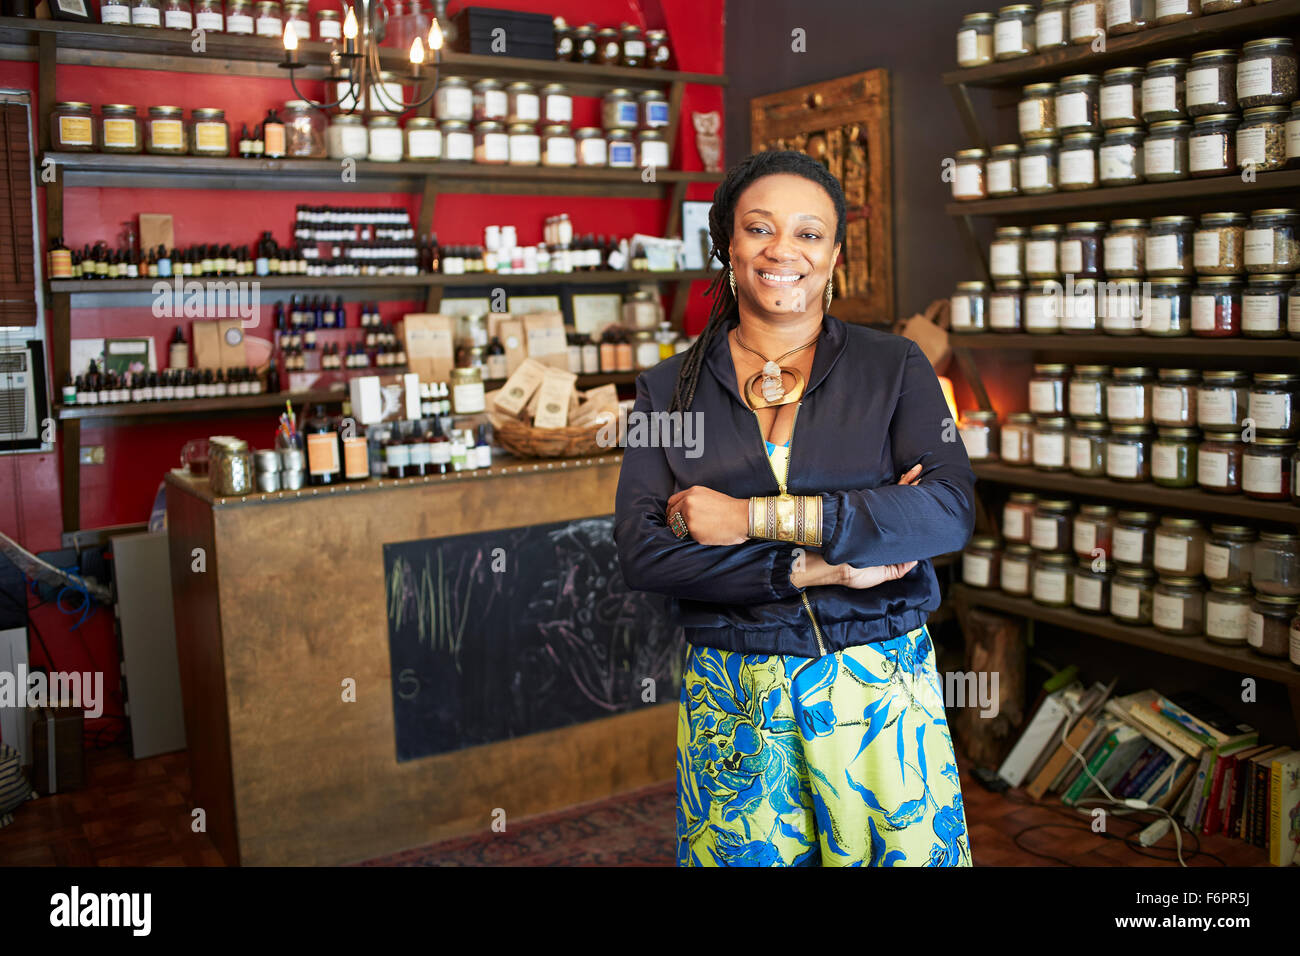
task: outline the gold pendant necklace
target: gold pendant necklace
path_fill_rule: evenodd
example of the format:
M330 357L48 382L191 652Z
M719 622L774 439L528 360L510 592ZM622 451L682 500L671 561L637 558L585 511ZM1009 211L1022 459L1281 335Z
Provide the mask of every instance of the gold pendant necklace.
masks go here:
M819 335L802 345L790 350L773 360L745 344L737 326L735 339L740 347L762 359L765 363L762 369L747 381L744 391L744 396L751 409L781 406L799 401L804 391L805 381L801 372L796 368L783 367L779 364L781 360L816 343ZM788 389L784 380L788 374L792 383Z

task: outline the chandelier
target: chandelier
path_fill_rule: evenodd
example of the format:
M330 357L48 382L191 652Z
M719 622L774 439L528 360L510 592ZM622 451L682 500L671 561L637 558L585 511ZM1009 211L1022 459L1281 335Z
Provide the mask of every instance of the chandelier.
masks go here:
M414 102L392 101L387 85L379 81L381 70L378 13L383 11L382 0L359 0L362 11L360 21L351 5L347 6L343 26L343 47L335 46L330 53L330 74L326 77L327 89L346 90L335 101L319 102L303 95L297 88L294 71L306 65L299 60L298 51L299 38L291 22L286 22L283 37L285 60L278 65L288 70L290 82L295 94L314 108L323 111L349 103L341 112L353 114L366 102L388 114L404 115L430 102L436 93L437 74L443 43L443 35L437 17L432 17L426 41L419 36L413 38L408 57L410 73L393 75L399 85L419 85L428 79L431 88L430 93ZM432 70L426 73L424 66L427 57L426 48L432 54Z

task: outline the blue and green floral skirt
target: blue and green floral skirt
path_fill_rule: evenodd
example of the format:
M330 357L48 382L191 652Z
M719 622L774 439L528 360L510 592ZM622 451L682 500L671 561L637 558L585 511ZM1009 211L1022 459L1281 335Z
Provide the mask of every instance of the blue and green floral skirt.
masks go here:
M856 646L818 658L743 653L689 645L683 677L677 739L677 865L776 866L971 866L971 857L958 774L928 628L923 627L884 642Z

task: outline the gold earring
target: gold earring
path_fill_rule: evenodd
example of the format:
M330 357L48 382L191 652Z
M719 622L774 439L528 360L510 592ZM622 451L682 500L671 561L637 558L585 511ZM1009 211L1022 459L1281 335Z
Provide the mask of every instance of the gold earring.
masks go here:
M737 284L734 271L729 265L728 267L728 278L733 297L738 299L737 288Z
M824 309L829 310L833 297L833 277L828 280L825 288L824 301Z

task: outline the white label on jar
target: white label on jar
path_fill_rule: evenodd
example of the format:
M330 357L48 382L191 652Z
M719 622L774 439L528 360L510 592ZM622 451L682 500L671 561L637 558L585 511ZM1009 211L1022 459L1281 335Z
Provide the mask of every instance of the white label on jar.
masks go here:
M1178 235L1163 235L1161 236L1148 236L1146 246L1146 256L1148 272L1177 270L1180 265L1178 251Z
M223 17L220 12L202 11L195 12L195 24L199 29L217 31L222 31L223 27ZM322 39L325 38L324 32L322 32Z
M1008 539L1023 540L1025 533L1025 511L1020 507L1004 509L1003 518L1003 536Z
M1152 471L1154 477L1173 480L1178 478L1178 458L1175 447L1170 445L1156 444L1153 448Z
M1200 451L1198 455L1198 484L1206 487L1223 488L1228 485L1228 470L1229 458L1228 453Z
M374 127L369 130L369 159L377 161L398 161L402 160L403 146L402 131L395 127Z
M407 129L407 138L409 158L415 159L430 158L439 158L441 153L441 131L435 128L428 129Z
M547 123L570 123L572 119L572 98L566 95L550 94L546 96L545 110Z
M305 19L295 19L290 21L296 34L301 41L311 41L311 28L310 21Z
M529 133L525 134L516 134L508 136L508 147L510 162L514 164L527 165L535 165L540 163L540 145L539 138L534 134Z
M1222 603L1207 599L1205 629L1207 635L1221 639L1244 640L1248 629L1249 607L1239 603Z
M143 6L137 6L132 9L131 20L132 24L136 25L153 26L157 27L161 25L160 9Z
M991 563L988 557L967 553L962 555L963 579L966 584L978 587L988 587L991 568Z
M1237 390L1230 388L1198 390L1197 404L1198 408L1198 425L1202 427L1209 425L1224 425L1235 426L1237 422Z
M486 90L482 92L483 110L488 118L503 118L507 115L508 94L503 90Z
M1056 262L1057 242L1053 240L1033 240L1026 243L1025 249L1026 261L1026 272L1033 274L1055 275L1056 271Z
M1029 401L1030 411L1036 414L1051 414L1057 412L1057 383L1050 381L1030 381Z
M465 87L443 85L438 88L435 103L438 119L466 119L473 114L473 99L471 90Z
M1099 150L1099 162L1100 178L1106 181L1127 180L1135 178L1135 170L1137 158L1137 149L1132 145L1124 144L1104 145Z
M1199 267L1214 267L1219 265L1220 242L1218 230L1196 231L1194 238L1194 266Z
M1070 34L1072 40L1079 40L1085 38L1091 39L1097 31L1098 25L1096 6L1090 2L1081 5L1076 3L1071 8L1069 12Z
M1251 392L1249 396L1248 415L1255 420L1256 427L1268 430L1285 430L1288 425L1288 414L1291 396L1287 394L1274 394Z
M1069 466L1072 471L1079 472L1087 472L1091 470L1092 466L1091 441L1088 437L1072 436L1069 441ZM1076 524L1076 541L1079 532Z
M1084 92L1073 92L1056 96L1056 108L1058 128L1085 127L1091 127L1091 119L1088 113L1088 95Z
M970 298L966 295L954 295L950 300L950 306L951 324L953 328L966 328L972 325L970 303Z
M1156 0L1156 20L1171 16L1187 16L1193 12L1188 7L1194 0Z
M1074 605L1091 610L1100 611L1102 603L1102 580L1082 574L1076 572L1074 586Z
M1026 330L1055 330L1060 328L1056 296L1050 294L1027 294L1024 298L1024 318Z
M171 29L184 30L188 31L192 29L192 18L190 12L186 10L165 10L164 24L166 28Z
M1012 160L1008 159L989 160L986 167L987 188L991 194L1003 193L1009 193L1013 191Z
M263 16L256 18L256 32L258 36L273 37L282 37L282 24L279 16Z
M995 296L990 299L989 307L990 327L995 328L1016 328L1015 301L1014 297Z
M1286 156L1288 159L1300 157L1300 120L1289 120L1285 125Z
M1020 101L1018 108L1019 131L1023 135L1036 132L1042 129L1043 110L1040 98L1034 97Z
M1137 587L1116 581L1111 584L1111 612L1116 617L1131 620L1138 620L1140 612L1139 590Z
M1095 382L1077 383L1071 381L1069 389L1069 412L1072 417L1090 418L1096 413L1101 397L1100 393L1101 385Z
M591 137L578 141L579 154L582 166L605 166L607 161L607 153L606 142L603 138Z
M1113 534L1112 549L1115 560L1131 564L1141 564L1143 559L1143 547L1145 532L1141 530L1116 528Z
M977 32L973 29L965 29L957 32L957 62L961 64L975 61L977 57Z
M317 19L317 30L320 40L338 40L342 38L341 22L337 20L327 20Z
M1262 648L1263 644L1264 624L1263 615L1252 610L1249 613L1246 640L1249 645L1256 648Z
M1031 523L1031 545L1039 549L1053 551L1057 549L1057 530L1058 526L1056 518L1033 516Z
M1148 321L1145 327L1148 332L1166 332L1170 330L1172 322L1172 300L1168 298L1153 298L1147 302L1147 317Z
M1191 326L1194 331L1209 331L1215 329L1216 319L1216 304L1214 295L1193 295L1191 302Z
M1083 268L1082 242L1078 240L1064 240L1060 245L1059 253L1061 273L1068 275L1080 273Z
M456 131L446 133L444 140L444 159L451 160L473 160L473 135L467 132Z
M1061 45L1065 42L1065 19L1062 11L1039 12L1035 20L1036 48L1040 50Z
M1001 435L1001 457L1007 462L1020 462L1020 431L1004 430Z
M1279 494L1282 489L1282 459L1278 457L1264 457L1247 454L1243 459L1243 470L1242 485L1244 491L1268 494Z
M1096 546L1096 525L1089 521L1075 521L1073 535L1073 550L1078 554L1090 555Z
M1019 275L1019 247L1018 243L1002 242L995 242L990 245L990 272L995 278L1002 277L1014 277Z
M1267 265L1273 263L1274 253L1274 231L1270 228L1245 230L1244 247L1245 265Z
M1067 573L1062 571L1043 569L1037 569L1034 574L1033 589L1033 595L1036 600L1047 603L1062 603L1066 601L1067 581Z
M503 162L509 160L509 136L504 133L485 133L482 137L482 143L485 160Z
M1189 143L1189 164L1192 171L1216 170L1225 168L1226 145L1226 134L1211 134L1192 138Z
M1191 424L1185 421L1184 403L1183 399L1184 389L1180 387L1162 386L1158 385L1153 388L1152 406L1153 410L1153 418L1159 423Z
M1287 325L1289 333L1300 333L1300 295L1290 295L1288 298L1288 318Z
M1135 445L1125 445L1113 443L1108 443L1107 450L1107 474L1112 477L1127 478L1135 478L1138 473L1138 456L1139 448Z
M1112 420L1125 421L1131 421L1139 418L1139 394L1142 386L1122 385L1108 385L1107 390L1107 401L1109 416Z
M1156 592L1153 596L1152 616L1154 625L1160 628L1177 631L1183 629L1183 607L1184 599L1179 596L1173 596Z
M957 164L953 187L953 198L979 197L983 196L981 170L978 164Z
M1132 236L1122 236L1118 237L1109 237L1104 240L1104 254L1107 267L1113 270L1132 270L1136 268L1137 238Z
M1248 164L1263 165L1267 164L1265 130L1261 127L1246 129L1238 129L1237 137L1238 164L1244 169Z
M1001 571L1001 586L1004 591L1023 594L1028 590L1028 577L1029 569L1028 564L1023 561L1004 560Z
M244 14L228 14L226 17L226 31L230 33L245 34L252 34L254 31L254 25L252 16Z
M548 139L546 147L546 164L553 166L572 166L576 164L576 151L575 142L572 138L564 136L555 136ZM666 144L663 145L666 153ZM667 165L666 160L663 165Z
M1134 105L1134 87L1129 84L1123 84L1103 87L1100 92L1099 103L1100 116L1102 120L1110 120L1128 118L1134 118L1135 114Z
M1061 467L1065 466L1065 438L1064 433L1053 432L1049 433L1036 432L1033 437L1032 444L1032 454L1033 462L1036 466Z
M1060 183L1065 184L1090 184L1096 182L1095 155L1092 149L1077 149L1068 151L1062 150L1059 155Z
M1022 34L1022 23L1018 20L1010 19L997 21L994 29L995 55L1024 49Z
M1204 551L1203 572L1206 578L1212 581L1221 581L1227 577L1229 569L1230 549L1221 545L1206 544Z
M1142 85L1142 101L1144 114L1171 112L1177 112L1176 93L1176 81L1174 76L1144 78Z
M1132 21L1132 0L1106 0L1106 20L1108 30L1121 25L1126 25Z
M116 4L112 5L105 3L101 3L101 22L107 24L130 24L130 9L124 4Z
M985 426L978 426L980 427L959 429L959 434L962 440L969 458L973 460L981 460L989 457L988 438L989 431Z
M1237 69L1237 95L1239 99L1254 97L1268 97L1273 94L1272 79L1272 58L1267 56L1239 61Z
M1021 181L1022 189L1046 188L1049 184L1047 156L1026 156L1021 158Z
M1218 68L1211 67L1190 70L1186 72L1185 83L1186 106L1190 107L1199 105L1216 103L1219 99L1218 78Z
M1280 296L1269 294L1247 295L1242 296L1242 329L1250 331L1277 331L1280 327Z
M1163 139L1148 139L1144 145L1144 171L1146 175L1161 174L1169 174L1175 172L1176 153L1175 148L1175 141L1172 137Z
M533 93L517 93L515 97L515 118L520 122L535 122L539 119L540 101L538 95Z
M1181 572L1187 570L1188 552L1188 540L1184 538L1174 537L1157 532L1154 544L1154 566L1158 571Z

